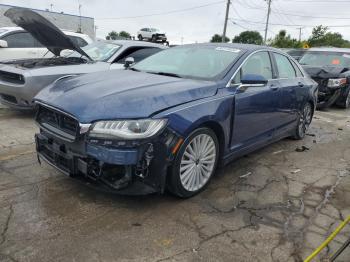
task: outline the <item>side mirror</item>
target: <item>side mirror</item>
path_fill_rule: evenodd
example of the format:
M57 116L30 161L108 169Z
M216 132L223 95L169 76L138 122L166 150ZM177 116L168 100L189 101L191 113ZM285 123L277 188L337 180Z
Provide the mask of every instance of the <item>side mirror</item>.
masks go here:
M268 80L263 77L263 76L255 74L247 74L242 77L241 82L238 87L238 90L242 92L244 92L250 87L261 87L265 86L268 82Z
M124 64L124 68L126 69L130 67L131 65L135 63L135 61L133 57L127 57L125 60Z
M7 41L3 40L0 40L0 48L7 48L8 46L8 45Z
M244 85L259 86L263 86L267 84L268 82L269 81L262 76L263 75L253 74L246 74L245 76L244 74L241 80L241 83Z

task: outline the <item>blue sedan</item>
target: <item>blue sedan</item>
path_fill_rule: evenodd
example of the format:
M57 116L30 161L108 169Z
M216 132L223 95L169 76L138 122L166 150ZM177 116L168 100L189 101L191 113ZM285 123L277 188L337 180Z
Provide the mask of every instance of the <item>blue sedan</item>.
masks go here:
M126 194L146 194L156 192L162 192L166 189L180 197L191 197L205 188L218 166L286 137L303 139L311 122L316 105L317 85L290 56L276 49L259 45L219 44L197 44L180 46L163 51L123 70L115 70L62 79L47 87L36 96L37 111L36 120L41 130L36 136L37 151L39 160L44 160L68 175L89 182L89 184L108 191Z

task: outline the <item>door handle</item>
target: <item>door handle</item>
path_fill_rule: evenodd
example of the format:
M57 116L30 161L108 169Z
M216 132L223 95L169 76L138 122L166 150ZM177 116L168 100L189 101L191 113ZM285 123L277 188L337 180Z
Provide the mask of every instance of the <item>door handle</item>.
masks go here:
M298 86L300 87L304 87L304 84L302 82L298 82Z

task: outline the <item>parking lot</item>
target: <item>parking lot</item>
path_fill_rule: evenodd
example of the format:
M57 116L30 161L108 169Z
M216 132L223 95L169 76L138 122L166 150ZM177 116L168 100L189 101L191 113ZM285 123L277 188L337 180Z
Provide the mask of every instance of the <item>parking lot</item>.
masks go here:
M290 261L301 261L320 245L350 212L350 176L349 172L350 150L350 122L349 111L334 108L321 112L317 112L307 138L301 141L286 139L240 159L221 169L205 191L191 199L181 200L168 194L137 197L116 196L96 191L59 173L45 164L38 165L33 138L37 128L32 119L34 114L17 112L2 108L0 114L0 261L233 261ZM350 229L348 225L319 257L321 259L334 252L349 237ZM349 261L349 249L336 261Z

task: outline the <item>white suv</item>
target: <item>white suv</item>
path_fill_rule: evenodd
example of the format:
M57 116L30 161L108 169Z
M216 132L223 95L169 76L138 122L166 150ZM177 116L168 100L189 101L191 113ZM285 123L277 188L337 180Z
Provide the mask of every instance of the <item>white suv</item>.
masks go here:
M5 60L31 58L52 57L53 55L48 49L43 46L30 34L26 31L20 27L2 27L0 30L0 61ZM82 47L93 42L91 38L87 35L68 31L61 31L65 34L76 44L80 47Z
M137 34L139 40L141 41L145 39L150 40L153 42L161 41L162 42L166 42L167 40L167 38L165 32L163 32L157 29L153 28L142 28Z

